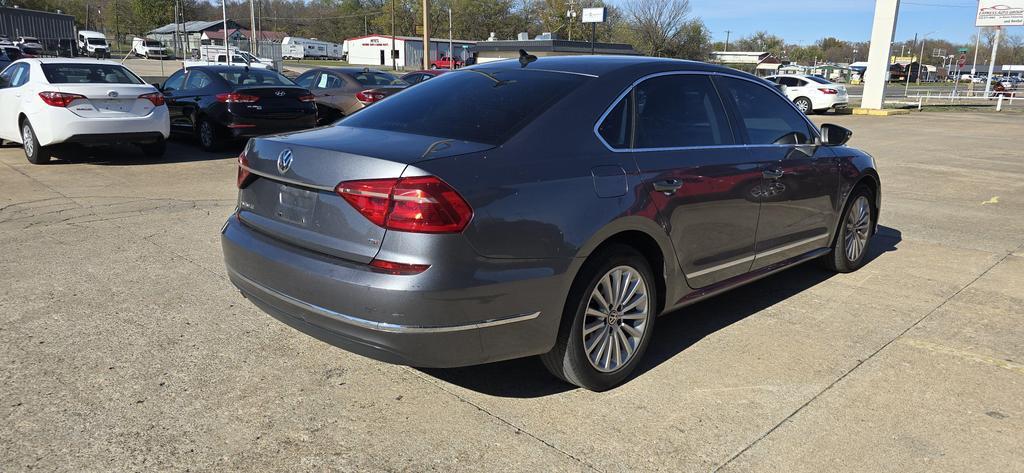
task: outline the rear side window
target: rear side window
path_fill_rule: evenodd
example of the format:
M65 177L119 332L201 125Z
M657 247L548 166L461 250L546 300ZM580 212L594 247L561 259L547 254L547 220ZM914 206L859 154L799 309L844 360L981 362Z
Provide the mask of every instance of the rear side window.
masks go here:
M341 125L385 130L493 144L501 144L554 104L589 79L584 76L541 71L513 69L491 71L466 69L452 72L424 82L409 91L396 94L341 121Z
M607 114L599 126L597 131L608 146L614 149L629 149L632 131L632 119L633 115L632 108L633 94L629 93Z
M708 76L687 74L660 76L649 79L636 86L634 92L636 123L635 148L662 148L730 145L734 142L723 105Z
M820 84L831 84L831 82L823 78L815 76L807 76L806 78L811 81L816 82Z
M49 63L41 65L44 75L49 83L54 84L67 83L90 84L140 84L145 83L133 73L121 65L111 64Z
M186 80L184 89L190 90L201 89L207 87L213 82L213 78L205 72L200 70L191 70Z
M727 77L719 77L719 83L723 99L732 102L746 130L750 144L760 145L771 144L807 144L812 142L813 134L803 115L786 99L767 87L745 80Z

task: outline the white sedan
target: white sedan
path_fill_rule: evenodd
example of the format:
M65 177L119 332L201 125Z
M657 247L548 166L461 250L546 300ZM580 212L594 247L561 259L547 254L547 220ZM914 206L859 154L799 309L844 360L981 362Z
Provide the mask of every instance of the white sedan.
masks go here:
M98 144L129 143L138 145L147 156L158 157L163 155L170 130L169 113L162 94L131 71L115 62L95 59L33 58L14 61L0 73L0 140L22 143L27 159L34 164L46 163L65 144Z
M806 114L825 111L836 108L844 108L848 106L848 92L844 85L836 84L817 76L787 74L765 77L770 81L782 86L785 94L800 110Z

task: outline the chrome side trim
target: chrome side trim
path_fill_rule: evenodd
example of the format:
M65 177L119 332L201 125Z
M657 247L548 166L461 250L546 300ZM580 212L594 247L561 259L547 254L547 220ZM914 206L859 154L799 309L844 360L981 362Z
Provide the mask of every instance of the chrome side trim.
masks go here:
M261 285L233 270L228 269L230 275L241 280L266 295L287 303L299 309L308 311L354 326L370 330L389 333L417 334L422 333L441 333L480 329L498 326L535 319L540 315L541 311L479 321L467 324L430 326L416 325L404 325L373 321L344 314L312 304L308 303Z
M240 168L245 170L252 174L269 179L290 184L297 186L313 189L321 190L330 192L334 192L335 188L333 187L314 185L287 178L278 175L274 175L262 171L258 171L246 166L239 165Z
M728 262L688 274L687 277L694 278L725 269L736 265L753 261L756 257L752 255L736 260Z
M691 273L685 274L689 278L694 278L725 269L740 264L749 262L795 248L812 243L819 240L829 237L828 233L791 243L749 256L721 264Z
M763 252L757 253L756 257L761 258L769 256L817 241L828 237L829 235L827 233L788 244Z

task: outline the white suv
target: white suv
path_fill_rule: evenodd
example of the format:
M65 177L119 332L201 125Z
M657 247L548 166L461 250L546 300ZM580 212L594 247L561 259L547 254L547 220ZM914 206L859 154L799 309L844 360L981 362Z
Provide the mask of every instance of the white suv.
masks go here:
M147 156L162 157L170 130L169 113L162 94L124 66L112 61L89 59L33 58L14 61L0 73L0 139L22 144L27 158L33 164L47 163L59 146L65 143L96 144L129 143L138 145Z
M846 87L840 84L836 84L818 76L786 74L766 77L765 79L782 86L783 93L805 114L826 112L831 109L847 107L849 99Z

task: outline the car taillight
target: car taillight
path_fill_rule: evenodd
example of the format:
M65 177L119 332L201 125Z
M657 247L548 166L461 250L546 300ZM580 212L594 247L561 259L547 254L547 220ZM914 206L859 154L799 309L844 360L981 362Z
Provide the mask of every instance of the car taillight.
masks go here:
M306 94L298 97L299 102L312 102L315 100L315 96L311 94Z
M391 230L419 233L456 233L462 231L472 218L473 211L469 204L450 186L435 176L424 176L393 179L379 179L341 182L336 186L335 191L366 218L378 226Z
M245 187L257 177L249 171L249 163L244 150L238 157L237 186L240 190Z
M251 95L232 92L230 93L222 93L216 95L216 100L225 103L251 103L259 101L259 97Z
M825 94L837 94L838 90L830 88L819 88L818 90Z
M139 96L139 98L146 99L150 101L154 106L160 106L165 105L165 101L164 97L161 93L157 92L145 94Z
M356 93L355 95L356 99L365 104L370 104L384 99L386 96L384 93L371 90L365 90Z
M73 101L81 99L86 99L85 95L64 93L58 92L45 91L38 93L39 96L46 104L57 107L68 107Z
M368 264L377 271L380 272L393 275L412 275L421 273L428 269L430 265L422 264L415 264L401 263L375 259Z

